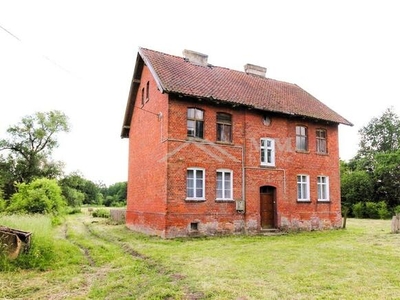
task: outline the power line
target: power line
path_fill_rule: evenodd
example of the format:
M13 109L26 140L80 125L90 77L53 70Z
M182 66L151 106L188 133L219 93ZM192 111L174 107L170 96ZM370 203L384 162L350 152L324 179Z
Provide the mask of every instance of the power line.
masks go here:
M20 42L22 41L15 35L1 25L0 26L1 30L2 29L14 38L18 40Z
M53 60L49 58L49 57L42 54L41 53L42 58L48 61L55 66L65 72L69 74L71 74L71 73L68 69L64 68L64 67ZM0 24L0 28L4 30L7 33L17 40L22 43L22 40L18 38L18 37L1 25Z

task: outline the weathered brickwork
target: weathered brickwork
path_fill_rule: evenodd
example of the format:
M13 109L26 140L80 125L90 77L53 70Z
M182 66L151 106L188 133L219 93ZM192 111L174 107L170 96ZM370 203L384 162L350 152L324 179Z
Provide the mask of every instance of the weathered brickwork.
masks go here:
M132 229L150 234L155 234L163 236L165 231L165 218L167 211L166 199L167 191L167 186L166 182L167 174L167 162L163 159L167 151L167 143L161 142L167 137L168 123L168 95L160 93L147 67L144 67L131 122L131 129L129 139L129 154L127 207L126 220L127 226ZM147 101L146 96L147 82L149 82L149 96ZM144 92L144 105L142 105L142 89Z
M167 238L182 236L248 233L258 233L261 229L261 210L260 193L264 187L272 188L274 200L273 227L284 230L311 230L336 228L341 226L340 189L338 143L338 125L321 121L292 117L203 100L188 98L160 92L148 68L144 66L133 112L129 137L129 155L128 200L126 219L127 226L134 230ZM191 199L187 197L187 171L190 167L205 171L204 195L203 199ZM204 135L202 139L187 137L187 111L188 107L204 110ZM217 170L230 170L233 177L233 197L228 200L217 200ZM217 113L226 113L232 115L232 143L217 142L217 128L216 123ZM271 166L262 166L260 159L260 141L263 137L275 140L275 164ZM309 201L298 201L297 175L306 175L309 179ZM307 128L308 151L296 151L296 127L300 125ZM318 201L317 180L318 176L329 178L329 201ZM325 129L327 134L327 154L321 154L316 151L316 129ZM236 201L245 201L245 211L236 211ZM269 121L265 122L265 117L269 117ZM142 90L144 97L142 106Z

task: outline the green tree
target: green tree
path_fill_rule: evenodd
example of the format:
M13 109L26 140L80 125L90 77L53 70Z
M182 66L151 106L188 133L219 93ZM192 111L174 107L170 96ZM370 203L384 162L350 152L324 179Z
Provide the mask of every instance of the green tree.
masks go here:
M380 117L374 118L365 126L359 130L360 138L360 148L358 154L361 157L369 158L376 153L388 153L397 151L400 146L400 119L393 110L393 108L388 108Z
M343 173L341 179L341 193L342 197L348 206L352 205L359 202L365 202L369 201L373 198L374 194L373 183L371 178L369 174L365 171L349 171Z
M376 195L378 200L383 200L387 204L389 208L393 208L400 205L400 150L390 153L380 153L375 156L376 160L375 161L374 174Z
M84 204L94 205L92 204L98 205L102 203L102 196L100 193L100 188L96 184L91 181L86 179L78 172L74 172L58 181L62 189L64 197L67 199L68 205L75 207Z
M127 182L118 182L108 187L102 189L102 192L104 196L104 205L107 206L122 206L126 205L127 193Z
M101 198L102 200L102 198L99 187L93 182L89 180L85 180L85 183L83 187L82 186L82 191L85 195L84 204L93 205L93 204L97 205L101 205L102 203Z
M369 217L387 217L388 212L392 212L396 206L400 206L400 119L393 110L393 108L389 108L379 117L375 117L365 126L359 130L360 138L359 150L356 156L347 163L341 163L341 180L342 204L347 207L351 207L354 215Z
M81 191L81 187L85 184L85 179L80 175L76 172L75 172L59 180L59 184L62 190L62 193L66 200L67 200L67 204L72 207L78 207L82 205L85 198L85 194Z
M4 174L8 174L8 180L5 184L7 188L5 191L7 198L14 192L8 189L14 187L14 183L29 182L36 178L42 177L55 178L61 174L63 165L59 162L55 162L51 160L52 151L58 146L57 138L57 134L61 132L68 132L69 128L68 119L64 113L55 110L48 112L38 112L33 115L24 117L19 124L9 127L7 130L8 138L0 140L0 150L5 152L7 156L0 156L0 173Z
M47 214L52 214L57 215L63 212L66 205L65 201L62 195L61 189L56 180L44 178L34 179L31 183L21 183L17 184L18 191L11 197L9 205L7 209L10 212L32 213Z

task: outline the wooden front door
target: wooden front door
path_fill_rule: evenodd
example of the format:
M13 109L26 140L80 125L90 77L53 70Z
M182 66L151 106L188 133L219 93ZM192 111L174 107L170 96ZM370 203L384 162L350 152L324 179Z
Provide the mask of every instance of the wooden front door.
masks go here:
M261 228L273 228L275 227L274 220L275 213L274 196L275 198L274 192L274 188L272 187L262 187L260 190L260 204L261 224Z

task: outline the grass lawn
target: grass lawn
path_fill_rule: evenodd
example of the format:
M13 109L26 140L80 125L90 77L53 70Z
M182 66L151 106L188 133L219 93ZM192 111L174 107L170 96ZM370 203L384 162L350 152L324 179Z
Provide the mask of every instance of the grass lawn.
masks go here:
M281 236L239 236L166 240L133 233L121 225L113 225L102 219L94 219L85 213L68 217L62 225L52 230L52 237L55 242L53 264L31 269L14 269L0 273L0 298L14 299L221 299L400 299L400 235L390 234L390 220L370 220L348 219L346 230L295 233ZM0 216L0 224L6 225L4 219Z

